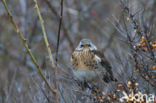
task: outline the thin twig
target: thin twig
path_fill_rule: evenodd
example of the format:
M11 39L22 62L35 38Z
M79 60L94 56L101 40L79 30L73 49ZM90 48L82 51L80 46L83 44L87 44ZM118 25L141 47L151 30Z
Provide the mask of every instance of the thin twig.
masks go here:
M60 36L61 28L63 15L63 0L61 0L61 4L60 2L61 8L59 22L58 33L57 42L56 55L56 59L55 57L56 61L56 68L54 72L54 77L55 87L58 92L58 84L56 76L57 76L57 71L58 67L57 69L58 57L59 46ZM57 102L59 102L58 98L57 97Z
M78 2L81 2L77 0L74 0L74 3L78 12L78 21L77 19L78 25L77 23L78 28L77 26L79 32L77 33L79 34L80 31L81 33L81 19L80 8Z
M41 86L40 84L39 87L41 91L45 97L48 103L52 103L51 102L49 98L46 93Z
M74 50L74 46L72 41L69 35L68 29L66 27L64 21L62 21L62 30L63 28L65 38L67 39L72 50ZM59 15L53 6L50 2L49 0L44 0L50 9L53 14L55 14L58 19L61 17Z
M60 37L61 27L63 15L63 0L61 0L61 7L60 16L59 20L60 18L59 24L58 33L57 42L56 55L56 64L57 66L58 56L59 45Z
M19 29L19 28L16 24L9 10L5 1L3 0L1 0L6 10L6 11L8 14L10 21L13 25L15 28L17 32L19 37L21 40L23 44L31 59L34 64L38 70L39 73L42 78L49 88L54 94L56 93L55 89L52 88L44 76L42 72L40 67L37 62L30 49L29 50L27 43L26 45L26 41L22 35L22 34Z
M39 18L42 30L44 39L48 52L51 65L54 70L54 78L55 82L54 80L55 88L56 88L55 91L56 102L59 103L58 89L57 80L57 76L56 78L57 74L57 69L56 64L55 66L52 56L53 58L51 51L47 37L45 30L44 23L44 22L40 13L39 6L38 8L37 0L34 0L35 6L37 13L37 14Z
M37 13L38 16L40 21L42 30L45 43L48 51L49 57L51 64L52 68L55 68L55 66L52 56L53 58L51 51L47 37L45 30L44 23L44 22L40 13L39 6L38 8L37 0L34 0L35 6Z

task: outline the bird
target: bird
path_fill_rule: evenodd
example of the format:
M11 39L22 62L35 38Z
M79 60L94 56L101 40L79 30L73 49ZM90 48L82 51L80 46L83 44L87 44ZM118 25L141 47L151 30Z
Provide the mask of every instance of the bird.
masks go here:
M106 83L110 83L108 82L115 81L116 83L117 79L115 78L114 78L111 65L110 64L106 59L103 53L97 49L97 47L93 44L91 40L87 39L82 39L72 54L71 59L73 71L74 76L80 81L85 82L99 81L100 80L104 81Z

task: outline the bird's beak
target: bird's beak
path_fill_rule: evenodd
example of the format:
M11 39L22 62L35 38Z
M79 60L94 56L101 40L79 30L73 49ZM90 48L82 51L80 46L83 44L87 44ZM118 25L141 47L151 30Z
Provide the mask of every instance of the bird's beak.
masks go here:
M82 47L87 48L89 47L89 44L86 44Z

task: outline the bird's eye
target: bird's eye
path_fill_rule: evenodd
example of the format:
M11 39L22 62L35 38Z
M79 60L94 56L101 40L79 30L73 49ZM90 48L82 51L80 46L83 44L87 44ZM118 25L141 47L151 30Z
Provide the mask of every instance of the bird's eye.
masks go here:
M80 45L81 49L84 45Z

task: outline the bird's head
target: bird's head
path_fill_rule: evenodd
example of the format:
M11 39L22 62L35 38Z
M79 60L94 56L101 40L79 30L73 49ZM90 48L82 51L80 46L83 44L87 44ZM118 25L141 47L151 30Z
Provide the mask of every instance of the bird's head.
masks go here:
M79 51L84 50L91 50L89 51L97 50L96 46L90 41L92 40L86 39L82 39L76 49L77 50Z

